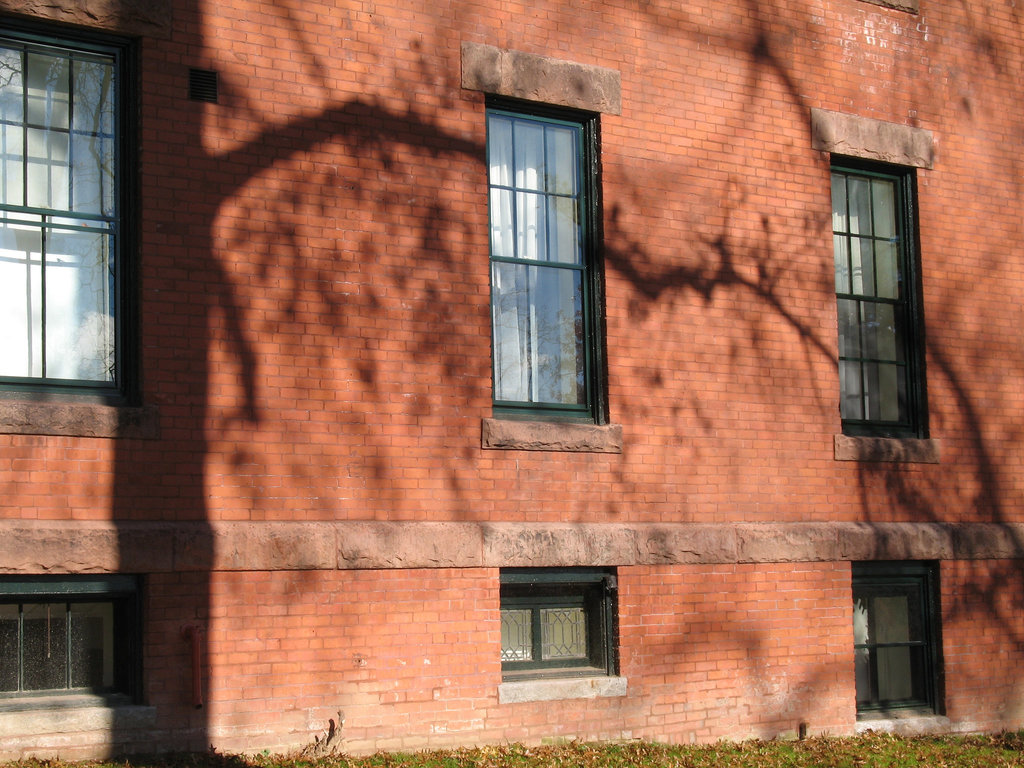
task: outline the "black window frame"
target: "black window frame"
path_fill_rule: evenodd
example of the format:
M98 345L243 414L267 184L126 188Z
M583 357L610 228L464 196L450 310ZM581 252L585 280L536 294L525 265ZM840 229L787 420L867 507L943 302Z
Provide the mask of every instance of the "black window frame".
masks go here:
M0 40L35 51L69 51L87 56L91 54L112 57L114 62L116 103L114 118L116 137L114 142L116 215L110 219L114 239L114 376L111 382L40 377L0 376L0 397L22 397L37 399L56 398L113 405L138 405L140 401L140 382L137 277L137 226L133 212L138 208L137 155L137 103L138 42L132 39L102 32L17 19L6 19ZM58 217L63 209L5 206L0 200L0 218L23 210Z
M539 264L525 260L495 258L492 239L488 235L488 247L491 291L492 411L495 417L509 419L578 422L604 424L608 422L604 338L603 263L601 250L603 222L600 175L600 117L598 113L497 96L488 96L486 102L489 229L493 224L491 202L490 156L492 137L489 127L491 114L499 114L515 119L560 124L579 128L580 134L578 169L580 230L582 265L582 309L579 320L583 352L584 402L576 405L498 399L494 318L494 271L496 263Z
M903 596L907 598L914 615L908 614L908 623L918 627L919 637L889 642L857 641L855 629L854 644L855 658L865 658L868 691L861 690L859 684L856 697L858 715L877 715L897 711L916 710L939 714L942 710L942 682L939 570L937 563L913 561L852 562L852 586L853 608L857 610L858 598ZM907 649L908 657L915 657L908 670L909 678L905 681L915 693L900 699L883 699L879 692L879 651L885 649ZM873 636L874 620L870 610L866 610L868 639Z
M527 610L531 612L532 658L528 660L501 660L504 681L558 677L613 676L617 673L618 660L617 617L617 577L614 569L580 568L503 568L500 574L500 610ZM540 611L551 607L584 608L587 628L587 658L565 659L543 659L541 649Z
M843 363L872 363L877 361L866 355L844 355L842 340L838 349L840 411L843 434L857 437L928 438L928 417L925 378L925 342L921 292L921 271L918 229L916 172L914 168L833 156L830 172L834 190L835 177L885 180L893 184L896 199L894 207L896 230L895 240L867 235L861 239L896 242L899 267L899 296L896 301L853 291L852 283L849 291L842 291L836 286L837 315L841 337L842 317L841 303L845 301L857 302L858 307L885 304L892 306L897 324L897 345L903 371L903 390L898 397L900 416L894 420L875 418L854 418L843 414L844 390ZM835 240L844 237L847 241L846 257L852 253L849 243L857 235L833 228L833 263L837 260ZM833 223L835 219L836 201L832 193ZM861 330L870 323L862 319L858 325ZM854 270L848 266L851 279ZM862 350L864 345L860 339L858 343Z
M85 695L99 696L113 703L132 703L140 700L142 671L142 592L139 578L125 573L90 576L22 576L0 577L0 605L17 607L16 649L4 647L0 664L8 665L13 657L17 665L15 687L0 691L0 707L6 702L15 702L28 698ZM23 622L25 605L51 605L63 612L65 617L70 614L72 605L82 603L111 605L113 624L111 634L113 664L112 668L113 682L111 686L72 686L74 644L71 640L74 625L65 618L63 632L63 647L64 685L59 687L25 687L26 664ZM6 685L12 670L8 667L0 677ZM9 645L13 638L3 635L0 640Z

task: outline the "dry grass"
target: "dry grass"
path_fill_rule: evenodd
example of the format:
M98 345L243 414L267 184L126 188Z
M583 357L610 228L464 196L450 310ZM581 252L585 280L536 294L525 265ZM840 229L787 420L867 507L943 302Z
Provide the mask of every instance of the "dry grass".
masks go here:
M341 755L320 756L264 756L246 757L216 753L175 755L121 761L67 764L60 761L27 761L10 765L20 768L174 768L906 768L1024 768L1024 732L984 736L903 738L881 734L854 738L814 738L801 741L755 741L698 746L672 746L642 742L606 744L573 743L536 747L517 745L412 753L382 753L358 758Z

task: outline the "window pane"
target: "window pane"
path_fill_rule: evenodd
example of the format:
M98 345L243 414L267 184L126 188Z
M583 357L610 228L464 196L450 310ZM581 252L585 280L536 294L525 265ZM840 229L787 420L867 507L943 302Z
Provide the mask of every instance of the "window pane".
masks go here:
M19 613L18 604L5 604L0 606L0 691L6 692L17 691L19 687L18 665L19 661L18 644L18 633Z
M492 115L488 116L488 152L490 185L511 186L512 180L512 121L506 117Z
M19 123L23 122L23 90L24 84L22 66L22 52L18 49L0 46L0 121Z
M833 222L832 226L834 232L848 232L847 202L846 187L846 179L845 175L833 173L831 179L831 190L832 200Z
M66 608L64 604L24 604L23 609L23 638L24 690L62 689L67 687L67 643Z
M0 181L3 203L11 205L23 205L23 117L23 84L21 51L0 47L0 160L3 166L0 172Z
M515 258L513 239L513 195L512 190L492 188L490 198L490 216L492 256L502 258Z
M510 610L502 609L501 614L501 661L528 661L533 659L532 644L532 611L528 609L524 610Z
M853 238L851 242L851 249L852 285L854 294L869 296L873 296L875 292L874 265L874 255L873 242L868 239Z
M893 299L899 298L900 281L897 244L892 242L875 242L875 260L876 296Z
M530 190L544 191L545 168L544 155L544 126L530 121L520 120L514 124L515 187Z
M561 195L576 195L576 131L572 128L547 126L547 167L548 171L547 192Z
M907 641L911 639L910 628L910 608L906 594L883 597L875 597L872 601L873 621L876 631L875 643L886 643Z
M912 698L913 688L911 681L911 649L906 647L895 647L893 648L880 648L875 651L877 658L879 687L878 694L879 701L896 701Z
M851 281L849 259L849 242L846 236L837 234L833 236L834 248L834 263L836 292L844 294L851 293Z
M857 706L869 705L877 699L873 688L870 662L871 658L871 651L865 648L855 650L855 676L856 698Z
M73 130L94 135L113 136L115 121L113 63L111 59L81 59L73 62L74 81Z
M548 251L546 196L540 194L520 192L515 195L516 236L517 258L538 261L547 261L552 259Z
M864 418L883 421L900 421L902 416L902 405L905 393L902 384L902 370L899 366L871 363L863 363L864 385L867 413Z
M583 659L587 657L586 616L583 607L541 609L542 658L546 660L565 659Z
M853 234L859 234L870 235L872 230L870 195L870 181L866 179L857 177L849 177L848 182L849 208L849 231Z
M72 160L72 208L77 211L113 215L114 211L114 98L112 61L76 60L73 65L74 74Z
M0 322L5 330L0 336L0 375L32 377L42 376L42 303L41 263L42 241L41 231L36 227L12 224L0 225Z
M28 53L27 58L27 118L29 124L37 127L67 130L70 126L69 62L67 58L37 53Z
M114 612L112 603L82 603L70 605L71 633L71 687L97 689L114 687Z
M894 238L896 233L895 212L895 186L893 182L884 180L874 179L872 183L873 223L874 235L880 238Z
M580 273L576 270L494 263L492 282L496 399L537 403L577 404L585 402L584 359L582 332L582 289Z
M550 208L549 219L551 223L551 248L550 259L555 262L578 264L582 263L582 257L579 238L579 222L577 216L577 208L575 199L562 197L549 197Z
M114 215L114 163L113 140L104 137L75 135L72 140L72 170L71 209L82 213Z
M46 261L46 375L50 378L114 381L114 327L110 238L102 234L53 231Z
M27 134L27 204L32 207L45 208L55 208L65 210L69 208L69 183L68 176L69 154L69 134L63 132L28 129Z
M841 419L864 419L861 366L858 362L840 361L839 370L841 392L840 405Z
M841 299L837 301L839 336L839 353L841 357L859 358L861 356L859 302L847 299Z
M894 309L893 305L863 302L863 321L862 326L864 350L863 357L886 361L898 361L900 357L898 334L895 321Z
M2 166L0 170L0 185L2 185L2 203L9 205L24 205L24 153L23 140L24 132L20 126L1 124L0 129L0 162Z

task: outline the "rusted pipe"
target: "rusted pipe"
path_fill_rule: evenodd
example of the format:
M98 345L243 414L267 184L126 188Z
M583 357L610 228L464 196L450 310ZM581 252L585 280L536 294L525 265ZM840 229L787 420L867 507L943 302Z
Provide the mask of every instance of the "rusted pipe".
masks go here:
M187 625L182 628L181 635L183 639L190 643L191 647L192 687L192 701L195 708L199 709L203 707L202 679L201 664L201 628L196 625Z

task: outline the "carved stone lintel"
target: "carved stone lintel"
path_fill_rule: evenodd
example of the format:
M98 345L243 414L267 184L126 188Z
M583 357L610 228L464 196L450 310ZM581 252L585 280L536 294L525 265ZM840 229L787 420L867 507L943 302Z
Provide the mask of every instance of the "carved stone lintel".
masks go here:
M539 102L613 114L621 114L621 85L619 72L615 70L480 44L464 42L462 46L462 88Z
M931 131L906 125L819 109L811 108L811 141L814 149L855 157L920 168L932 168L935 160L935 142Z
M125 35L145 35L165 38L170 36L172 29L172 4L170 0L0 0L0 11L38 19L77 25Z

